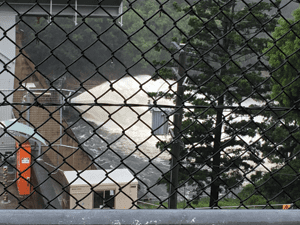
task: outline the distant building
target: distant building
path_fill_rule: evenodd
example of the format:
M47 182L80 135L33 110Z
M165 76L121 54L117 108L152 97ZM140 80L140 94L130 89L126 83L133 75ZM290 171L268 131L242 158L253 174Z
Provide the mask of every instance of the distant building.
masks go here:
M87 170L79 174L75 171L65 171L64 174L67 180L70 185L68 190L69 194L67 201L69 203L67 207L71 209L83 209L81 208L90 209L112 209L128 209L132 207L137 199L138 182L130 172L128 169L118 169L114 170Z

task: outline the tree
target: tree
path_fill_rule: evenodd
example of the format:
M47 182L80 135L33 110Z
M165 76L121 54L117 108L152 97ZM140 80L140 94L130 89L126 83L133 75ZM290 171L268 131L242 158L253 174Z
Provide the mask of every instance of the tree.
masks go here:
M272 73L271 73L273 81L272 94L272 98L277 101L278 101L279 105L287 107L298 106L299 96L299 87L300 83L299 76L299 60L300 51L299 53L300 43L299 35L300 29L300 25L298 21L300 20L300 10L298 7L293 13L294 19L290 19L280 18L279 22L279 26L276 27L274 32L272 33L273 41L268 43L268 48L265 49L266 55L269 56L269 62L273 69ZM298 117L296 114L292 116Z
M255 188L256 187L252 184L247 184L239 194L238 192L238 197L243 201L241 201L244 206L249 205L267 205L267 199L256 191Z
M238 108L229 112L225 110L227 106L240 105L246 100L250 98L257 101L265 101L270 86L261 75L261 71L267 70L267 66L260 58L262 51L267 45L268 38L264 37L262 31L267 33L272 31L276 24L275 16L271 15L270 11L280 4L280 0L273 3L260 2L260 3L248 3L244 6L242 1L233 0L229 1L218 0L220 1L204 0L198 2L191 7L183 8L175 4L176 9L190 15L188 24L191 31L183 37L183 43L187 43L185 51L192 56L188 58L187 74L182 79L188 78L188 84L185 88L184 97L184 102L196 106L194 110L185 108L182 131L180 136L174 138L184 142L184 148L178 161L186 165L180 167L180 175L179 179L182 184L188 183L195 186L195 192L194 199L199 199L203 193L209 193L206 189L210 186L210 207L218 206L220 189L230 190L239 186L243 182L244 174L252 168L246 160L258 161L259 150L248 144L244 137L250 138L255 136L258 126L251 118L251 112ZM176 79L166 67L174 65L173 58L166 62L155 62L158 67L158 72L155 77L170 78ZM160 143L161 148L170 150L170 143ZM163 183L170 179L165 175Z
M174 10L171 1L158 0L160 1L138 1L131 3L126 2L124 10L125 10L124 19L123 17L124 25L122 28L130 38L132 45L126 45L125 48L127 58L132 60L127 64L131 66L131 65L138 62L141 67L146 68L150 66L152 70L152 60L161 60L166 59L167 55L165 52L161 51L162 52L155 51L155 44L158 39L161 44L166 45L172 37L176 36L179 37L178 30L174 28L174 22L183 16L183 12L178 13ZM183 18L175 24L180 30L187 31L185 25L187 18ZM180 0L176 0L177 4L182 4Z
M48 23L47 17L38 19L30 17L24 18L25 23L21 24L21 29L25 30L25 39L23 42L26 51L37 67L40 72L51 81L56 78L62 75L77 77L79 82L95 76L102 80L104 75L108 74L112 60L116 65L118 61L114 59L119 57L121 62L123 55L118 52L115 53L115 58L112 58L112 52L116 50L123 42L125 35L115 27L110 28L109 19L99 18L94 19L90 18L85 19L85 23L79 23L76 27L72 18L53 18L53 23ZM108 33L104 31L109 30Z
M291 109L298 107L300 82L299 79L299 36L300 26L298 22L300 19L300 7L293 12L293 19L280 18L277 26L272 34L272 41L270 41L264 51L269 58L269 63L271 67L272 89L271 95L274 107L285 109L289 109L285 111L272 111L265 114L265 120L260 130L262 141L257 143L257 147L263 152L263 156L268 158L271 162L278 164L269 172L264 174L262 178L257 180L255 184L260 192L268 199L273 199L285 203L296 202L300 197L298 189L300 184L298 177L300 170L300 148L299 113Z
M300 170L300 161L298 156L298 158L291 160L285 165L282 164L272 169L270 173L266 173L255 185L259 191L264 197L265 199L272 200L285 204L290 203L294 203L296 207L300 207L299 201L300 199L299 189L300 181L298 177Z
M116 73L122 76L127 72L132 73L132 68L136 68L133 73L141 74L146 73L150 70L154 71L151 62L155 59L163 60L166 56L165 52L156 52L153 45L159 37L164 36L159 40L164 44L169 37L177 35L176 29L172 29L174 20L181 17L183 13L178 13L173 10L170 3L162 1L137 1L133 3L129 1L124 1L123 27L119 23L120 19L114 22L111 18L86 18L82 22L82 18L78 18L78 25L76 26L73 18L64 18L54 17L52 23L48 24L48 18L22 17L24 23L21 23L21 29L25 31L25 35L24 46L26 51L41 72L52 80L65 73L67 68L68 73L76 77L81 81L85 80L89 77L98 77L99 79L106 80L109 73ZM184 29L184 19L177 23L178 28ZM116 79L120 77L114 77L111 79ZM127 67L131 70L126 71Z
M263 113L263 120L257 132L259 132L260 140L254 143L253 147L260 150L262 154L260 163L264 165L265 161L273 164L269 166L265 165L264 167L264 171L259 171L251 177L252 184L248 185L254 190L247 196L240 196L242 201L246 200L243 204L247 204L250 196L255 195L269 204L275 201L278 203L296 203L300 197L299 188L300 183L298 177L300 170L300 162L299 158L300 150L300 134L298 131L299 126L297 123L296 119L292 120L290 114L285 111L277 111L281 108L277 105L269 105L271 110Z

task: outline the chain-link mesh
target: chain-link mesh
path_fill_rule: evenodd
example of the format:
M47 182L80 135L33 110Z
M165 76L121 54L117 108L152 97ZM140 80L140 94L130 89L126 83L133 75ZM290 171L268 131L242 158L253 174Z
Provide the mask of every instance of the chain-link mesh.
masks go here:
M296 2L285 0L201 0L105 1L0 0L0 182L0 209L34 208L78 209L111 208L117 209L166 208L283 208L299 208L300 147L299 116L299 54L300 10Z

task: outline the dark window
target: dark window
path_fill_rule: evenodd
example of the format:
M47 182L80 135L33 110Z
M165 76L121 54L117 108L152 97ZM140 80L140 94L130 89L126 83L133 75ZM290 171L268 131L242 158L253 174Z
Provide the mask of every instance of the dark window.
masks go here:
M104 198L104 192L102 191L98 192L94 192L94 203L93 208L99 208L103 206Z
M113 208L115 207L114 200L115 199L114 194L114 190L104 190L106 191L102 191L94 192L94 203L93 208Z
M114 208L115 207L114 202L114 191L112 190L108 190L110 191L105 191L105 205L106 203L105 207L112 208Z

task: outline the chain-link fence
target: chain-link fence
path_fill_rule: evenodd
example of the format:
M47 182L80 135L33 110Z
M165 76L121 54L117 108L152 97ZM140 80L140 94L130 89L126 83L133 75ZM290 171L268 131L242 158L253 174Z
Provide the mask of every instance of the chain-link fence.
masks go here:
M300 10L297 2L284 0L257 1L253 0L183 0L123 1L37 0L0 0L0 170L0 209L173 209L299 209L300 164L299 97L299 54Z

